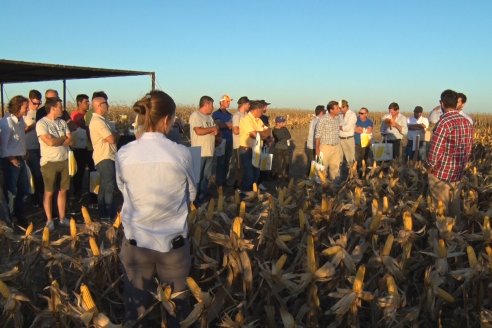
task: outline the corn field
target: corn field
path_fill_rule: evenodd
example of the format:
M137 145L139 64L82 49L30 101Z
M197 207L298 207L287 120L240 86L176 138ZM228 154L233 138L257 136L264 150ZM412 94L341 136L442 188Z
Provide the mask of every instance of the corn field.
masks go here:
M426 173L420 163L397 163L362 167L362 175L352 166L348 179L337 188L327 182L325 174L316 171L314 179L294 179L268 192L254 191L248 198L241 200L238 192L229 194L219 189L216 197L199 208L192 207L188 217L194 265L187 280L192 311L181 327L343 327L433 327L437 326L492 327L492 233L490 219L492 214L492 130L485 122L476 129L472 159L464 177L462 194L463 204L462 223L445 216L443 203L433 204L429 196ZM120 217L113 223L93 221L86 208L82 208L82 218L72 218L69 228L51 233L43 227L42 218L21 230L0 222L0 303L3 311L0 325L7 327L123 327L122 269L118 257L123 232ZM160 305L169 313L174 313L174 292L171 287L156 281L153 310L146 315L160 325ZM294 128L305 128L311 114L285 112ZM179 115L186 120L185 114L180 110ZM276 117L273 109L269 117ZM135 322L124 324L131 327Z

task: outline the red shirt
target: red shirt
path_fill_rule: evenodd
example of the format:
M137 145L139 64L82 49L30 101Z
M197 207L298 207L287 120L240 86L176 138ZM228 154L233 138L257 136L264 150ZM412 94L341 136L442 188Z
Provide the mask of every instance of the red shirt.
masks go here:
M455 182L461 180L467 163L471 155L473 143L473 128L469 121L461 115L455 110L446 112L442 115L435 128L432 139L427 161L433 174L440 180L448 182Z
M84 114L81 113L76 110L71 113L71 120L76 123L78 127L85 129L87 129L86 124L84 118Z

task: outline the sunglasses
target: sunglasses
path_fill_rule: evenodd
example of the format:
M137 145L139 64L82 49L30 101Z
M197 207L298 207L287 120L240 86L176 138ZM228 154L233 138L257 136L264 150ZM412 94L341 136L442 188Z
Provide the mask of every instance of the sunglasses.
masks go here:
M35 102L31 101L34 106L38 106L41 105L41 102Z

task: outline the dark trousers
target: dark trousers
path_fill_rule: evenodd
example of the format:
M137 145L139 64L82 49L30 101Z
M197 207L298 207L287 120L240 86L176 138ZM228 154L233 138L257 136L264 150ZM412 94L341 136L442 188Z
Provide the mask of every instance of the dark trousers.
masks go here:
M416 152L412 150L413 146L413 140L408 140L407 143L405 151L405 156L410 160L414 160L415 153ZM424 142L426 141L420 141L419 144L419 149L420 149L424 146ZM417 160L420 160L420 154L417 153Z
M288 177L290 168L291 160L292 155L290 149L279 149L275 148L274 150L273 157L273 168L272 173L276 176L280 178L283 177Z
M373 159L371 147L370 145L367 147L360 147L362 146L356 144L355 147L357 164L359 169L362 167L362 160L364 160L366 164L367 167L371 165L372 165Z
M260 174L260 170L252 165L252 149L248 148L240 148L239 150L240 162L243 168L243 175L241 185L241 191L252 191L253 187L253 183L257 182Z
M21 159L19 167L15 166L11 163L9 159L5 158L3 160L3 167L5 174L5 178L7 194L7 203L11 197L12 198L13 204L13 212L14 216L18 219L19 223L23 224L25 219L24 212L24 197L29 194L29 184L26 167L26 162Z
M155 286L154 275L157 274L160 283L171 285L173 293L186 290L186 278L189 274L191 265L190 246L188 240L182 248L173 249L165 253L139 247L131 245L125 237L123 239L119 256L125 271L124 283L125 320L135 320L144 313L149 306L155 301L149 291L155 290ZM184 293L173 299L177 307L176 311L177 317L167 316L167 327L179 327L179 322L185 319L189 312L188 293ZM149 327L149 323L141 322L138 327Z
M310 173L311 166L311 162L314 160L315 156L315 150L313 149L305 148L305 152L307 159L306 177L309 177Z
M116 212L113 201L113 195L115 188L116 183L115 174L115 161L108 159L106 159L99 162L96 166L97 171L99 172L100 178L100 187L98 195L98 210L100 218L107 218L114 219L116 215Z
M230 186L234 186L235 188L240 186L243 174L243 171L239 156L239 149L233 149L232 157L231 158L230 171L229 184Z
M74 155L77 165L77 173L74 175L73 180L74 191L75 195L80 196L83 191L82 185L85 172L85 169L88 164L89 160L89 153L87 149L82 149L74 148L73 151Z
M401 140L399 139L395 139L397 140L387 140L387 143L389 143L393 144L393 159L399 159L401 155Z
M217 186L224 186L226 182L229 169L230 160L232 155L232 142L226 142L224 155L222 156L217 157L216 176L216 182Z
M27 157L26 161L31 171L32 176L33 176L35 192L34 197L34 202L40 205L43 203L44 184L41 172L40 165L40 149L32 149L27 151Z

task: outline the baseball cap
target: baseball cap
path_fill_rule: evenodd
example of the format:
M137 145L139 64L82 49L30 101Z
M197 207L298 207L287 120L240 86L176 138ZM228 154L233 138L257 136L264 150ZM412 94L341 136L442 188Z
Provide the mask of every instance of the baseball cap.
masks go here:
M266 102L265 100L259 100L259 101L262 105L267 106L271 104L271 103Z
M243 105L241 104L249 103L250 101L248 97L246 96L242 96L242 98L241 96L237 102L238 105Z
M277 123L281 123L286 121L286 118L283 116L278 116L275 118L275 122Z
M225 94L220 98L219 102L220 101L231 101L233 100L229 95Z

